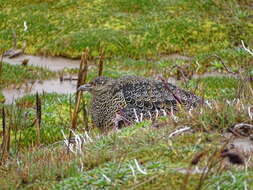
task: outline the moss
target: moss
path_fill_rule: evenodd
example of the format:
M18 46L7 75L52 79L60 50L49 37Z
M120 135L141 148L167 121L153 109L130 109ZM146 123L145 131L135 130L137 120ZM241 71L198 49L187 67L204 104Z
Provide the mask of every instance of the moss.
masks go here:
M195 55L232 47L239 43L243 40L250 43L250 34L252 33L253 27L250 21L250 3L242 4L237 1L230 1L229 6L223 1L173 1L161 0L157 1L131 0L132 1L121 0L99 1L101 0L89 1L71 1L63 0L58 2L54 1L34 1L26 0L20 4L13 0L6 3L0 16L0 26L1 30L0 35L1 48L11 47L12 43L12 28L16 31L18 37L18 45L20 46L23 40L27 40L27 47L26 52L34 54L41 53L52 55L62 55L72 57L80 57L82 50L87 46L91 48L92 55L97 55L100 46L104 46L106 49L107 56L113 57L118 56L139 58L171 53L176 52L185 53L191 55ZM23 31L22 24L25 20L28 24L28 33ZM75 15L70 13L75 10Z

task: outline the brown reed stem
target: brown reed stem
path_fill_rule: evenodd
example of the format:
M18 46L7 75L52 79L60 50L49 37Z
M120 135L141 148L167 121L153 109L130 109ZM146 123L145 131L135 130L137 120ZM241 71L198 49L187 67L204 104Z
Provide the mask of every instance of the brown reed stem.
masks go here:
M180 104L182 104L182 102L178 96L172 91L168 85L168 83L164 78L160 77L159 76L160 79L163 83L166 89L172 94L176 101Z
M88 60L89 50L90 49L86 48L83 53L81 59L78 76L77 87L77 88L84 84L87 78L88 68ZM72 119L71 128L73 130L75 130L77 125L77 119L79 108L80 105L82 92L80 91L76 91L76 99L74 111L72 115ZM70 131L69 138L69 143L72 136L72 131ZM85 122L87 125L88 121L87 120L87 123ZM84 105L85 107L85 104ZM86 117L87 119L87 116Z
M8 156L10 151L11 137L11 126L9 126L7 132L7 138L6 151L6 152Z
M41 110L41 102L38 92L36 94L36 124L37 140L37 145L41 144L40 143L41 134L40 136L41 127L41 113L42 115Z
M100 50L99 64L98 67L98 76L102 76L103 74L104 59L105 58L104 53L104 49L103 46Z
M2 129L3 127L2 136L2 141L1 148L2 152L1 156L0 165L2 165L4 163L6 152L7 139L6 138L7 134L6 136L6 116L4 106L2 109Z

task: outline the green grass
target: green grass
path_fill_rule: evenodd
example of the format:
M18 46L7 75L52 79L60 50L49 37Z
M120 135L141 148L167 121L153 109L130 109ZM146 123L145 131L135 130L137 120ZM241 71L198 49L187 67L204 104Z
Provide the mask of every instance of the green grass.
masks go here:
M148 121L126 128L108 135L101 134L90 122L91 131L89 133L94 140L100 134L99 139L84 146L83 153L77 156L67 154L62 141L63 137L61 131L67 134L71 125L70 108L74 109L74 95L45 94L40 96L42 103L42 121L40 139L41 147L37 149L37 135L34 120L36 116L36 99L34 95L28 96L18 100L14 106L6 106L7 112L7 125L12 127L10 156L14 158L19 155L22 164L13 161L10 167L6 168L0 174L5 180L0 182L0 186L4 189L78 189L127 189L131 188L142 189L163 189L167 187L178 189L184 182L186 175L178 172L176 168L188 168L191 160L195 154L207 150L209 157L214 150L218 149L222 146L221 135L227 128L241 122L251 122L248 118L247 111L233 104L229 106L224 100L232 100L236 95L239 85L242 81L229 77L209 77L196 80L189 80L187 88L193 92L198 82L199 87L195 93L216 101L216 107L212 109L207 107L202 110L193 111L193 116L189 117L188 113L183 112L176 115L181 119L176 123L169 118L161 118L160 123L167 122L164 126L157 128L152 127L152 123ZM149 68L156 68L155 73L169 66L173 67L174 61L155 62L137 61L130 59L117 67L117 61L106 63L105 72L107 76L116 77L129 73L147 76L151 76ZM222 177L227 180L226 172L219 175L211 174L204 183L204 187L215 188L218 182L221 187L228 188L226 184L216 178ZM186 125L192 127L197 132L169 139L168 135L177 128ZM136 171L135 177L131 172L129 164L135 167L133 159L137 159L143 169L149 173L146 175ZM186 189L196 189L200 179L200 175L192 175ZM85 132L81 109L78 118L78 133ZM240 177L239 182L244 182L249 174L238 170ZM240 93L246 96L249 92L249 86L245 86ZM252 95L248 99L241 99L246 107L252 99ZM88 78L93 78L97 70L91 70ZM198 163L201 168L205 165L207 158ZM90 95L85 93L84 97L87 101L89 106ZM102 174L108 177L111 181L110 183ZM25 75L20 75L23 81ZM186 86L181 80L181 86ZM169 73L174 76L175 71ZM79 172L82 165L83 172ZM179 61L180 64L186 64Z
M225 77L216 76L218 77L207 77L200 80L201 79L196 79L189 82L190 83L189 85L193 87L198 85L198 88L196 93L200 94L207 99L217 99L221 100L230 99L230 100L235 98L235 95L239 86L239 81L237 78L227 77L223 76Z
M0 175L6 180L0 181L0 186L6 189L49 189L127 189L131 188L144 189L162 189L166 187L178 189L184 182L186 175L178 172L176 168L188 168L193 157L199 152L206 151L208 156L202 159L198 165L203 168L213 152L223 146L221 134L229 127L241 122L250 122L247 111L235 104L229 105L219 99L213 109L207 107L194 110L191 117L183 111L177 114L179 119L177 123L168 118L162 118L158 121L165 124L158 128L154 127L152 123L147 121L125 128L107 135L103 134L94 128L90 122L89 126L93 129L88 133L94 141L83 146L83 153L79 155L67 154L62 141L62 129L67 135L71 122L69 110L71 100L73 109L74 96L66 95L46 94L41 96L42 106L41 147L36 149L36 128L32 124L35 117L35 96L26 96L18 101L16 106L7 108L13 115L15 119L11 124L13 128L12 141L11 155L14 159L19 149L19 158L22 164L12 161L10 166ZM219 96L230 98L231 94L224 91L214 90L216 85L221 84L222 88L236 88L237 83L229 78L214 78L200 79L205 85L207 90L214 99ZM219 177L228 182L229 176L225 173L210 175L204 183L204 187L215 189L218 182L221 187L228 188L227 183L222 181ZM169 134L176 129L185 125L193 128L196 132L168 139ZM190 180L186 189L196 189L200 179L200 175L190 175ZM249 174L238 169L234 175L239 175L238 183L244 182ZM82 110L78 118L78 132L83 134L84 128ZM140 173L135 166L134 159L137 159L142 169L146 171L147 175ZM252 97L242 102L245 106L252 101ZM135 176L131 173L130 164L135 168ZM85 99L89 100L90 96L84 95ZM110 183L103 175L107 176L111 181ZM24 113L27 119L23 120ZM251 181L246 181L249 186ZM217 84L212 81L217 80Z
M24 83L28 81L43 80L56 76L56 74L46 69L32 66L13 65L5 64L4 62L2 69L2 71L0 77L0 89L12 85L16 85Z
M16 87L27 82L31 82L48 79L56 76L56 73L50 71L46 69L32 66L12 65L8 65L10 64L3 63L0 73L0 104L4 102L6 100L5 99L1 91L1 89L8 87Z
M252 171L247 172L239 171L234 171L230 172L226 172L223 174L218 176L214 176L210 179L210 183L212 183L211 187L216 190L219 185L220 189L227 190L232 189L239 190L249 188L247 189L252 189L253 185L252 181L248 179L252 178L253 174Z
M107 56L119 56L136 58L160 56L164 54L177 53L186 54L195 56L200 54L223 50L237 46L243 40L252 46L251 35L253 31L253 26L250 20L252 13L250 7L250 0L241 1L233 0L228 2L224 0L193 1L181 0L177 1L171 0L120 0L70 1L66 0L56 1L36 1L26 0L18 3L14 0L9 1L5 0L1 0L2 10L0 17L0 26L1 30L0 35L1 48L10 48L12 44L12 29L16 31L19 45L21 45L23 40L27 40L27 48L25 52L35 54L40 53L52 55L62 55L70 57L80 57L82 50L86 47L90 47L93 56L97 56L100 45L105 47ZM28 31L24 33L23 26L25 20L28 25ZM74 10L75 14L71 14Z
M40 145L37 144L38 137L35 124L36 112L36 97L32 95L26 96L16 101L15 105L4 106L6 111L7 128L11 128L11 142L9 158L7 164L0 166L0 188L5 189L167 189L179 189L183 186L187 190L196 188L203 181L202 189L244 189L246 184L249 190L252 189L252 165L247 170L231 165L219 172L219 163L215 165L206 180L201 180L198 174L187 175L179 172L178 168L188 168L193 157L200 152L207 153L198 164L201 169L214 157L215 161L222 159L214 151L221 150L224 144L222 134L237 123L252 123L248 115L247 108L252 105L252 85L247 78L253 74L252 57L239 47L242 39L252 49L252 40L253 26L251 21L252 13L250 0L135 0L44 0L26 0L22 1L8 0L0 0L0 49L8 50L12 45L12 29L17 33L18 47L22 46L23 40L27 41L26 53L33 54L60 55L75 58L80 56L84 48L89 47L93 59L97 58L101 46L105 47L106 57L104 68L104 75L116 78L125 75L137 75L156 78L157 76L172 77L179 77L179 66L187 75L209 72L225 72L222 60L231 71L241 74L245 79L222 76L188 80L185 84L181 78L178 85L199 95L213 102L213 108L203 107L192 110L191 114L183 111L176 113L178 121L164 117L158 120L158 127L149 121L145 121L109 134L104 134L93 126L89 115L89 135L94 141L84 145L81 155L68 154L64 145L62 131L67 135L71 124L71 113L74 109L75 95L41 94L42 118L40 138ZM43 80L57 75L45 69L4 64L0 80L0 89L11 85L15 86L28 81ZM182 126L190 126L195 132L169 138L169 134ZM80 110L77 121L77 133L83 134L85 130L82 108ZM171 59L170 54L188 55L191 60ZM94 67L89 70L88 81L98 74ZM138 171L135 164L135 158L147 175ZM84 94L88 110L90 106L90 95ZM28 31L24 33L23 22L27 21ZM77 73L76 69L64 71L70 73ZM130 165L134 168L135 176L131 170ZM238 96L240 101L233 101ZM1 127L0 131L1 137L3 132ZM0 95L0 101L4 98Z

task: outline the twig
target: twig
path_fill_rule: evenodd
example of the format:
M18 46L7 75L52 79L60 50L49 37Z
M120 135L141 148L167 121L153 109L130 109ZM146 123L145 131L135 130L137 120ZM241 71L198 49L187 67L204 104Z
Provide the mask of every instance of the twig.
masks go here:
M110 183L112 182L110 178L109 178L104 174L101 175Z
M3 148L3 145L5 141L6 129L6 120L5 116L6 118L4 106L2 109L2 129L3 127L2 134L2 141L3 139L1 147Z
M147 172L141 169L139 165L137 160L135 158L134 161L138 171L143 174L146 175L147 175Z
M60 76L60 81L72 81L73 80L78 81L78 78L72 78L71 76L69 77L64 78L63 76Z
M206 58L208 59L213 57L219 60L227 72L235 75L238 74L234 72L229 69L224 62L221 57L216 54L212 55L211 55Z
M77 87L77 89L83 84L85 83L87 77L88 67L88 56L89 50L90 49L86 48L82 55L78 76ZM71 129L74 131L76 129L77 123L77 119L79 107L81 99L81 95L82 93L81 91L77 91L76 94L76 100L75 107L74 111L72 115L72 122ZM69 137L69 141L70 141L72 134L71 130L70 129ZM86 118L87 120L87 117Z
M167 81L165 81L165 79L161 77L159 77L160 79L163 83L166 89L172 94L176 101L180 104L182 104L182 102L178 96L169 88Z
M242 135L234 130L235 129L229 128L227 129L229 133L230 131L234 136L241 137L242 137Z
M176 68L177 68L177 71L179 71L183 78L184 83L185 83L187 89L188 83L187 82L189 79L188 80L183 71L183 68L177 65L175 66L171 69ZM178 79L180 79L179 76Z
M253 56L253 51L248 48L246 48L246 47L243 40L241 40L242 45L244 50L249 53L249 54Z
M220 61L227 72L232 74L236 74L236 73L231 71L226 65L220 56L219 56L215 54L210 56L210 57L214 57L218 59Z
M80 103L80 99L81 99L80 93L77 93L77 97L75 105L75 107L74 111L72 115L72 127L71 127L74 131L76 129L77 121L77 115Z
M85 69L87 70L87 68L85 68L85 65L87 66L88 57L87 53L88 55L88 49L84 49L86 50L82 53L81 62L80 60L80 65L78 74L77 89L83 84L84 80L84 76L83 74ZM77 93L78 95L78 90Z
M191 130L191 127L186 127L188 126L181 128L171 133L170 133L168 137L171 138L173 136L181 134L187 131Z

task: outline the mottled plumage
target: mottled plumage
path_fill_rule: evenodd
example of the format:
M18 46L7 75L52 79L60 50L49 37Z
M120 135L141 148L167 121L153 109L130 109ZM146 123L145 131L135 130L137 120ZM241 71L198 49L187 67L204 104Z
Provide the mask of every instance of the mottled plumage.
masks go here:
M105 129L112 127L119 127L123 124L128 124L146 119L153 119L159 116L168 114L176 110L179 103L189 109L197 105L202 99L190 92L181 89L169 83L158 80L134 76L125 76L117 79L112 79L108 77L98 77L89 83L80 87L79 90L89 91L92 95L91 112L92 118L96 126Z

